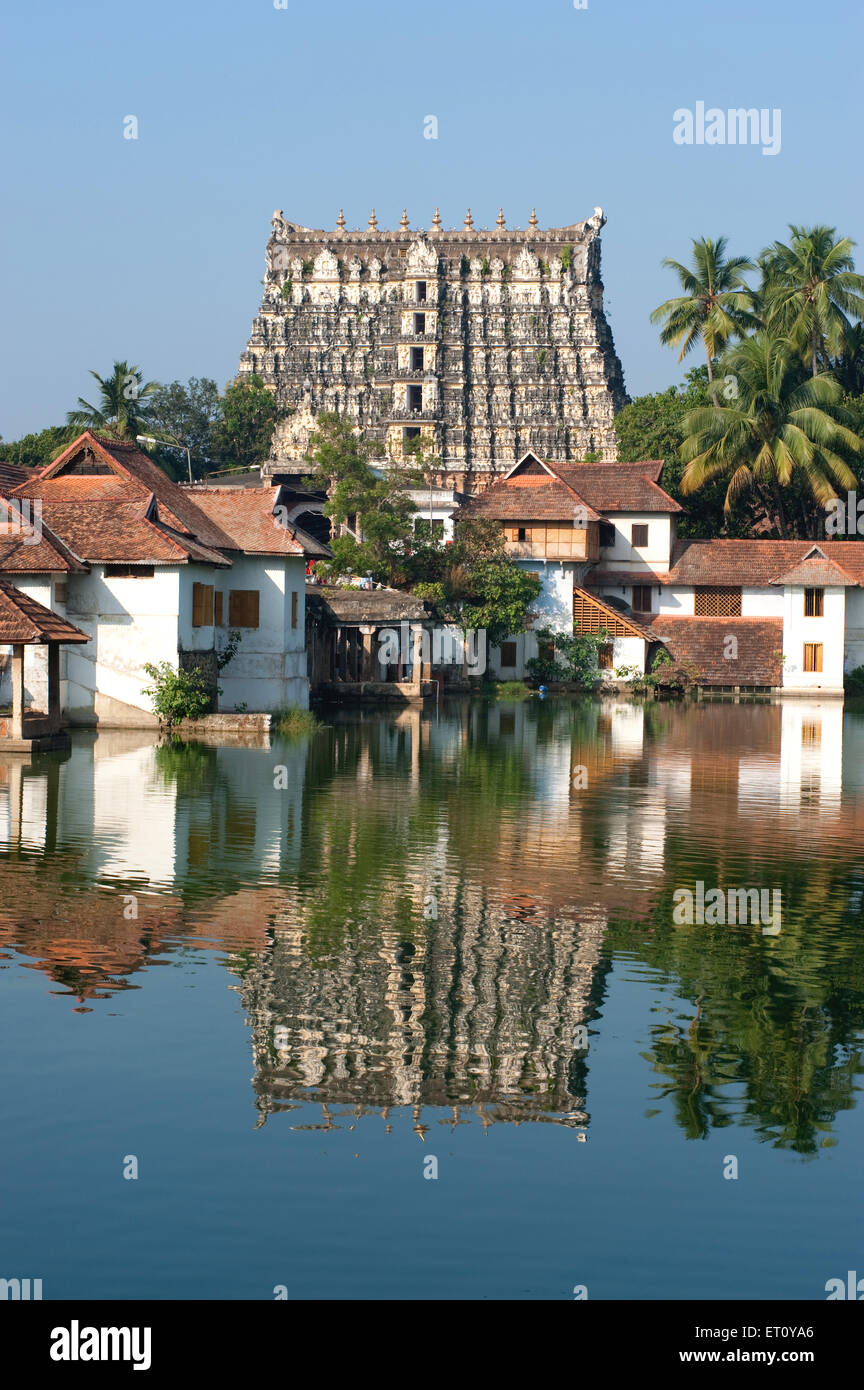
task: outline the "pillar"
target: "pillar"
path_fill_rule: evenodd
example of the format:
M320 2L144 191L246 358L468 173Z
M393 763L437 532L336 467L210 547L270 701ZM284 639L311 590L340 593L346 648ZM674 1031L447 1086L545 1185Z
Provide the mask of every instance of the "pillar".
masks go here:
M12 665L12 712L11 735L12 739L23 740L24 684L24 644L13 644Z
M48 718L50 733L59 732L61 720L60 695L60 645L56 642L49 642L48 647Z

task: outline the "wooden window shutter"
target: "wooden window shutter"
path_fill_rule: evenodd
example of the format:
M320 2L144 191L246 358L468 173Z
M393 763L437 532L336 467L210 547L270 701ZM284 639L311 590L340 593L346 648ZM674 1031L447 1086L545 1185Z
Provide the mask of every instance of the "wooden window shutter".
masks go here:
M805 643L803 651L803 668L805 672L813 672L818 673L823 671L823 643Z
M298 622L298 595L297 591L292 591L291 596L291 625L292 629L296 629Z
M259 590L231 590L229 594L229 628L259 628Z
M194 582L193 587L193 614L192 621L193 627L198 627L212 625L214 609L214 586Z
M824 616L824 589L820 588L806 588L804 594L805 601L804 610L805 616L812 617L820 617Z
M223 592L216 592L214 596L214 620L216 626L223 626Z

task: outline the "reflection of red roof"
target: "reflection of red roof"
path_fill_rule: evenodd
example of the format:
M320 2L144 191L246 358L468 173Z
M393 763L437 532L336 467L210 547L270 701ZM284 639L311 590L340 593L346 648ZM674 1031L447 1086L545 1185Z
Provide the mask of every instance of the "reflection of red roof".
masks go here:
M0 578L0 645L17 644L32 644L53 641L65 643L90 641L89 637L79 629L6 581Z
M781 686L782 682L782 653L783 619L779 618L669 616L662 613L641 619L651 641L662 641L676 661L691 661L699 671L700 683L707 685Z

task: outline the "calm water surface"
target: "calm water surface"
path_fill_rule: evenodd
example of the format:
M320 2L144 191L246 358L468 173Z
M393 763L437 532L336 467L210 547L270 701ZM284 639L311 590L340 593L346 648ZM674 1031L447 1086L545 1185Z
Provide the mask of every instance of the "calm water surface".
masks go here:
M569 1298L584 1283L591 1298L825 1298L825 1281L864 1268L861 1189L864 992L864 714L832 703L657 705L531 700L524 703L453 702L440 711L334 713L323 733L266 747L157 747L146 733L77 735L70 756L24 765L0 754L0 1277L42 1278L45 1298L271 1298L278 1284L293 1298ZM705 886L780 888L783 927L675 925L673 892ZM138 1158L138 1180L123 1179L128 1156Z

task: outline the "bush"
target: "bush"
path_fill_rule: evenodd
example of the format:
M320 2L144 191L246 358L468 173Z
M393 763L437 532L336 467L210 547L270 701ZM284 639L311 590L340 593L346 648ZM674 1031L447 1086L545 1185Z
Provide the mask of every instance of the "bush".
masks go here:
M185 718L196 719L210 712L213 699L213 691L206 683L203 673L197 667L190 670L174 669L169 662L164 661L156 665L147 662L143 668L153 683L141 692L151 698L154 711L162 723L170 729Z
M540 644L552 648L551 656L530 658L525 665L532 677L539 682L565 681L583 684L593 684L601 678L598 667L598 650L608 642L605 630L595 635L578 633L571 638L546 627L535 631Z
M271 724L272 731L282 736L296 736L315 733L324 727L312 711L295 708L284 708L275 712L272 717Z

